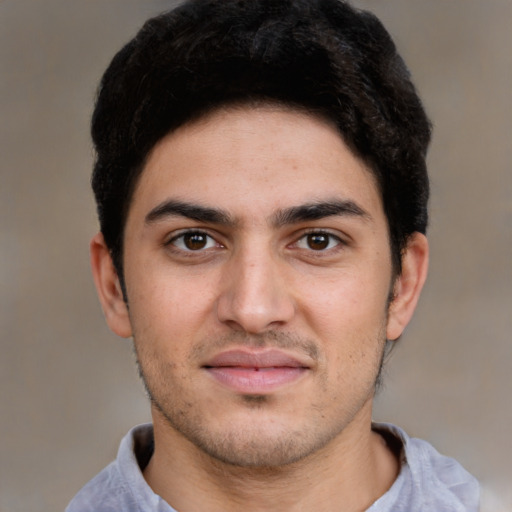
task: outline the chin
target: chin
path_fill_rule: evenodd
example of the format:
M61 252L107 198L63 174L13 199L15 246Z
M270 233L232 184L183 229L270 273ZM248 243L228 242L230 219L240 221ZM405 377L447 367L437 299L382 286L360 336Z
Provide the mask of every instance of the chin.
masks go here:
M214 436L212 432L204 433L196 432L196 439L189 439L198 448L213 459L228 465L247 468L277 468L289 465L302 460L325 444L327 441L305 439L303 434L295 432L269 432L265 429L258 430L257 426L253 426L250 432L246 429L227 432Z
M201 420L182 422L176 421L176 417L172 419L166 418L167 423L180 435L186 438L195 448L215 461L231 466L247 468L277 468L290 465L306 458L322 448L335 437L338 429L327 429L320 431L313 425L303 425L294 418L280 418L266 414L262 411L253 410L251 414L214 422ZM253 396L247 402L258 410L265 401L265 397Z

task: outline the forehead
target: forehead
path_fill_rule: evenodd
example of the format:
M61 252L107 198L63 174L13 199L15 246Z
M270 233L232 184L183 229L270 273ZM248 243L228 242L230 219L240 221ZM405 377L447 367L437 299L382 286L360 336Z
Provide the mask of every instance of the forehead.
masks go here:
M336 128L323 119L306 113L277 106L233 107L217 110L198 120L183 126L162 139L151 151L135 190L129 216L141 207L149 208L171 198L248 213L271 214L272 210L297 204L334 198L357 200L368 208L381 212L382 206L376 181L371 171L346 145Z

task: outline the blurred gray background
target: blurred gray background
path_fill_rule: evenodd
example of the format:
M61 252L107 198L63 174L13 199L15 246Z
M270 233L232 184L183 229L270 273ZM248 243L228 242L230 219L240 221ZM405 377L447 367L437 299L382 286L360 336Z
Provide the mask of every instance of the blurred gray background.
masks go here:
M88 241L97 228L89 180L92 158L88 127L97 82L111 57L147 17L171 6L174 2L158 0L0 0L0 434L0 512L52 512L61 510L80 487L115 456L119 440L132 425L149 420L149 408L133 364L130 342L112 336L105 326L89 272ZM360 0L355 5L375 11L389 29L409 65L436 130L429 159L432 181L431 274L417 313L387 368L385 387L378 400L376 420L398 422L413 435L428 439L441 451L457 458L484 483L483 512L512 511L511 373L512 287L512 1L506 0Z

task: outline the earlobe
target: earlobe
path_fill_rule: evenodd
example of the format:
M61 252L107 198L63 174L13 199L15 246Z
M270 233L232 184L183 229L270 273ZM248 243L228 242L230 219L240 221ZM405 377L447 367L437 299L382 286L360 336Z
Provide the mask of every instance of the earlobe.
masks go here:
M390 305L389 310L387 328L387 339L391 340L395 340L400 336L412 317L415 309L428 272L428 242L426 236L420 233L416 232L411 235L404 253L402 257L402 271L395 281L393 299Z
M128 312L128 308L124 298L119 278L112 261L110 252L105 242L102 234L98 233L92 239L90 245L90 257L93 276L98 295L107 323L112 331L116 334L122 337L127 338L132 335L131 325Z

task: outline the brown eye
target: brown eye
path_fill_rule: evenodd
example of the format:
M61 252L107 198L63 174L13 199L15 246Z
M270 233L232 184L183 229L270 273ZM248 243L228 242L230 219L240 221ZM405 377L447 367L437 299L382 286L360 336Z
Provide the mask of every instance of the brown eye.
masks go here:
M211 248L216 246L216 241L212 237L207 234L203 232L197 232L187 232L173 238L170 242L175 247L184 251L199 251Z
M331 236L321 233L314 233L307 235L307 244L310 249L317 250L322 250L326 249L329 245Z
M296 243L295 246L301 249L316 251L323 251L333 249L343 243L337 235L326 232L319 231L317 232L312 232L304 234Z
M204 248L207 244L207 236L203 233L191 233L183 236L183 242L186 247L190 250L199 250Z

